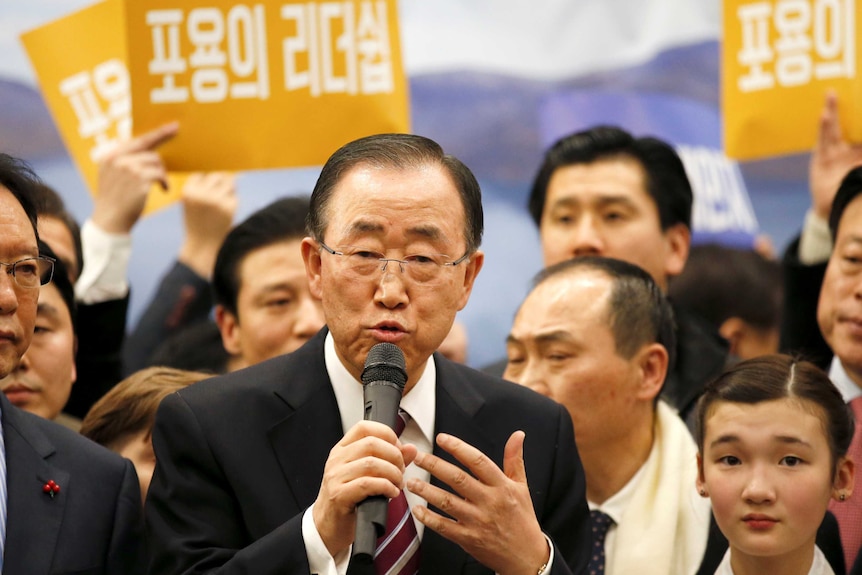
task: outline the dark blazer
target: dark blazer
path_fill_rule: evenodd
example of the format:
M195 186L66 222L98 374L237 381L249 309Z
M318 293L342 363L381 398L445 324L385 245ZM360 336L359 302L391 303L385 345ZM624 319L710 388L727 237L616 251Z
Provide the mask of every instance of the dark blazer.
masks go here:
M70 397L63 411L76 417L83 418L93 404L121 380L123 376L121 350L125 335L127 311L130 296L128 293L125 297L94 304L77 304L76 332L78 344L76 359L77 379L71 390Z
M784 352L798 354L828 371L833 355L831 350L821 334L817 319L817 309L821 287L828 262L810 265L803 264L798 257L799 236L789 245L782 258L782 268L784 293L780 339L780 350Z
M160 575L200 573L253 573L257 575L310 573L301 532L301 515L316 499L328 453L344 434L334 393L325 368L323 345L326 328L297 351L237 372L198 383L164 399L157 414L153 437L158 462L146 504L147 527L152 551L151 573ZM471 443L501 465L505 442L514 430L526 431L525 460L534 505L540 524L556 543L553 573L585 572L589 551L589 521L583 470L576 451L571 420L563 407L525 388L489 377L437 355L436 432L447 432ZM492 573L454 544L426 528L421 547L421 573ZM435 448L435 454L453 462L453 458Z
M127 336L122 346L123 373L128 375L152 365L162 365L153 361L153 355L165 340L189 326L201 322L207 321L213 304L210 282L196 273L183 263L177 261L162 278L153 296L133 330Z
M141 495L135 471L130 462L70 430L16 408L0 392L0 404L7 471L7 528L3 569L4 575L90 574L121 575L142 573L145 560ZM41 489L49 480L54 480L61 490L52 498Z

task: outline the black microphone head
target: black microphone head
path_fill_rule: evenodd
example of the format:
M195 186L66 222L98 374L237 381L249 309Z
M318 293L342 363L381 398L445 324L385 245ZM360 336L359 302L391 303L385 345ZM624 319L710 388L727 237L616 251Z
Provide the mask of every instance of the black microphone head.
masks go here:
M377 381L384 381L393 383L403 389L407 379L405 358L402 351L395 344L383 342L375 345L369 350L361 377L363 385Z

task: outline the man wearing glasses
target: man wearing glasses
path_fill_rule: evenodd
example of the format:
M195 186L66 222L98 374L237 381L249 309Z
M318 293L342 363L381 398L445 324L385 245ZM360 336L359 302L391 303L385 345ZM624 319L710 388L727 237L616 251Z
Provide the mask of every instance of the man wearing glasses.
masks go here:
M58 259L52 249L40 239L39 248L41 259L16 262L13 275L19 285L41 281L34 333L29 347L13 370L5 377L0 379L0 389L14 405L24 410L65 425L75 431L79 431L81 420L61 412L68 400L77 375L75 361L77 343L76 332L76 307L73 287L63 260Z
M588 519L583 471L575 448L571 419L561 406L529 391L446 360L434 352L449 332L457 311L465 307L485 255L479 250L483 224L480 189L469 169L430 140L417 136L390 134L359 139L339 149L325 164L312 195L306 237L300 246L312 295L321 300L327 327L297 351L228 375L199 383L162 401L152 436L158 462L146 505L152 553L151 573L233 572L238 573L408 573L557 574L585 571L589 553ZM405 424L400 440L388 426L362 420L364 405L360 378L369 349L380 342L395 344L404 354L407 376L401 407ZM364 572L351 558L357 504L376 494L390 498L388 522L372 569Z
M20 410L0 394L1 434L0 449L0 572L38 575L61 572L114 573L140 573L143 559L141 513L138 483L131 463L60 425ZM36 210L32 199L37 179L23 163L5 154L0 154L0 327L0 377L5 377L16 368L33 337L41 285L51 282L53 260L39 255L36 227Z

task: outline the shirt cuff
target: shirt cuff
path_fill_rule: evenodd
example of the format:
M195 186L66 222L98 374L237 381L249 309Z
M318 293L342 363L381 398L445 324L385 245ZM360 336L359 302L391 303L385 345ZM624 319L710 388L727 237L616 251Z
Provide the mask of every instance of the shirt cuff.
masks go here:
M102 230L89 219L82 226L81 233L84 267L75 287L76 300L86 305L124 298L129 290L127 275L131 253L131 236L127 234L111 234Z
M548 575L551 573L554 559L554 545L552 541L548 535L543 533L548 545L549 549L549 557L547 562L541 572L538 572L538 575Z
M806 214L799 243L799 261L806 265L813 265L823 263L829 259L832 251L832 240L828 222L815 214L813 210L809 210Z
M346 575L352 546L335 557L330 554L318 532L313 519L313 505L304 512L302 520L302 534L304 541L311 574L326 575Z

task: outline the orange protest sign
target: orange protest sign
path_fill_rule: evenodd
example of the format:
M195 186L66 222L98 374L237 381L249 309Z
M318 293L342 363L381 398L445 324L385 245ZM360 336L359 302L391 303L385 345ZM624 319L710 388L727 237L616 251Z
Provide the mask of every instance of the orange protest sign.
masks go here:
M859 16L858 0L723 0L722 87L723 136L726 155L739 159L752 159L811 150L815 142L819 118L828 88L836 92L841 108L842 129L846 138L862 143L862 76L859 71L862 54L862 20Z
M183 128L177 138L162 148L169 167L180 170L233 170L321 165L337 147L358 137L381 132L405 132L409 130L409 108L406 78L402 66L396 0L303 1L273 0L246 3L236 0L127 0L126 16L135 131L149 129L170 120L179 120Z
M126 50L122 0L106 0L23 34L21 38L36 73L43 96L66 147L92 194L97 192L97 158L119 141L131 137L130 81L126 61ZM155 185L148 197L145 213L152 212L178 199L185 175L170 174L168 192Z

